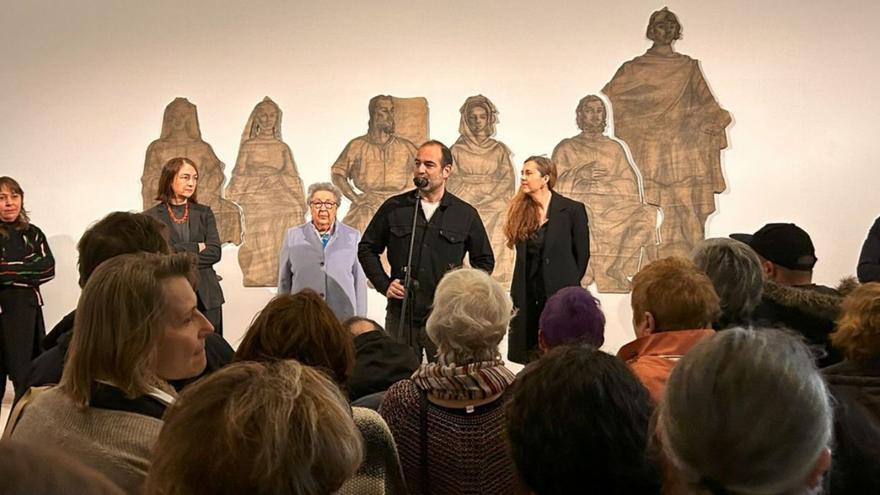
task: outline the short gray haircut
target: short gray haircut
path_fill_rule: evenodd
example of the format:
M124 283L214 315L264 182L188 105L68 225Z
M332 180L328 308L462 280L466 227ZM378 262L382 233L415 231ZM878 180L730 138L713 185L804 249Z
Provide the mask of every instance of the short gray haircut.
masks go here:
M335 196L335 200L338 206L341 202L342 195L339 189L331 183L327 182L320 182L309 185L307 193L307 201L310 202L314 194L319 191L325 191L333 193Z
M432 310L426 324L426 330L429 337L438 347L438 357L441 363L460 365L475 362L501 359L498 346L508 329L513 310L512 300L503 286L484 271L471 268L462 268L448 272L441 280L436 289Z
M832 437L832 407L827 389L808 348L798 337L780 330L735 328L719 332L703 340L682 358L671 373L659 411L658 430L664 450L686 482L696 488L745 494L776 494L802 487Z
M730 238L714 238L701 241L690 254L694 264L708 275L720 299L722 314L720 323L722 328L739 324L749 324L753 312L761 300L763 288L763 273L760 260L757 255L748 245Z

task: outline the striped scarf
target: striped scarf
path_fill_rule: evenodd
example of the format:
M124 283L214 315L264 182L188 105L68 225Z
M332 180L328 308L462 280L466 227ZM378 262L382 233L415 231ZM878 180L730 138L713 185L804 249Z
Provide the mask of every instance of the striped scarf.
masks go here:
M484 361L457 366L434 363L424 364L410 377L419 388L428 392L432 397L445 400L480 400L501 393L513 382L515 375L505 367L502 359L491 361Z

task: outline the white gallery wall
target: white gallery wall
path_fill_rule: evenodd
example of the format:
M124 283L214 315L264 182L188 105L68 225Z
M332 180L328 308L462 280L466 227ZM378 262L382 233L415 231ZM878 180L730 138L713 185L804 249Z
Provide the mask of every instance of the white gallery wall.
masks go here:
M202 136L232 172L243 128L253 106L268 94L283 110L282 131L306 184L329 180L329 168L348 141L366 132L368 98L380 93L403 97L424 96L430 104L430 136L451 144L458 136L459 108L468 95L486 94L500 110L497 138L511 147L517 168L531 154L549 153L561 139L576 134L574 109L581 96L599 91L622 63L646 51L645 29L650 13L665 4L645 1L368 1L82 1L3 0L0 18L0 175L14 176L26 190L25 206L48 236L57 260L57 278L44 287L46 325L51 326L77 303L75 243L88 225L113 210L139 210L140 179L147 145L159 136L164 106L179 95L198 105ZM708 220L708 236L753 231L769 221L794 221L811 234L817 250L816 281L829 284L854 271L860 245L879 209L875 165L880 152L876 121L879 115L880 4L864 1L811 2L779 1L708 2L695 0L668 2L683 24L683 37L675 49L698 59L718 102L734 116L723 161L728 190L717 198L718 211ZM226 246L218 270L226 296L224 329L235 346L254 314L272 297L274 290L242 287L236 247ZM632 338L628 295L600 295L608 320L606 349L612 352ZM369 301L369 316L384 320L384 298L372 291Z

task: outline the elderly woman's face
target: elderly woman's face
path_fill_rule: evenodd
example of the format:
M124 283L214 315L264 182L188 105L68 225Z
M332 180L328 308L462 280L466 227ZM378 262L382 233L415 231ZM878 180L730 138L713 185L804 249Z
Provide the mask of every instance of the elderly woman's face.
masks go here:
M488 124L488 112L481 106L473 106L468 111L467 118L467 122L470 129L474 134L480 134L486 132Z
M0 188L0 220L8 223L15 222L18 218L20 214L22 206L22 196L8 187L4 186Z
M198 181L198 174L194 167L188 164L184 164L177 173L172 183L172 189L175 199L179 200L188 199L195 193Z
M315 226L319 230L323 231L330 227L335 221L338 208L336 201L336 197L334 193L329 191L316 191L312 196L309 203L312 220Z
M165 283L165 328L157 351L156 374L164 380L176 380L190 378L200 375L206 367L205 339L213 330L212 325L197 308L197 300L195 292L185 277L178 276L168 279Z

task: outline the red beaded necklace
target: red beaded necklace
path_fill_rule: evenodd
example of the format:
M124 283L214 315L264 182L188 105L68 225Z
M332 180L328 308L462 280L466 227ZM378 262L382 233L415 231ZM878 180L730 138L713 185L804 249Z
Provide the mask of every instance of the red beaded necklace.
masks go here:
M180 218L176 217L170 203L166 203L167 210L173 223L178 225L186 223L188 221L189 213L188 201L184 203L185 208L183 216Z

